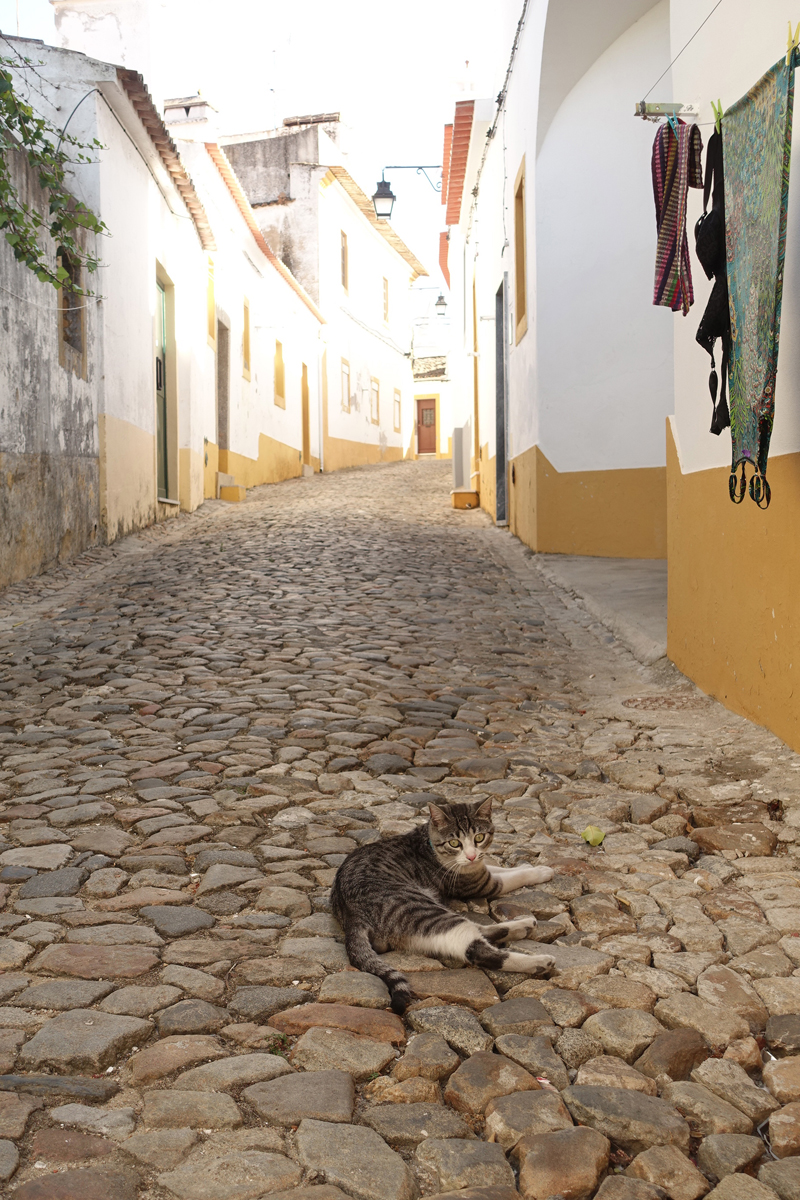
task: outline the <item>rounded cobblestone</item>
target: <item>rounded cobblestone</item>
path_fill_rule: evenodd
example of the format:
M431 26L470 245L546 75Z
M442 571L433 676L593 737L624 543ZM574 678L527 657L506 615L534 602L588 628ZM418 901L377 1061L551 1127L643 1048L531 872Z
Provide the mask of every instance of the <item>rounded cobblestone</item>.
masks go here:
M0 594L0 1174L23 1199L81 1186L83 1196L192 1195L206 1163L208 1195L244 1188L401 1199L453 1187L494 1195L534 1194L546 1166L548 1194L611 1195L620 1164L645 1188L664 1172L694 1198L703 1195L703 1171L754 1170L776 1194L796 1185L800 962L800 760L775 738L706 698L664 661L643 668L574 600L545 579L532 555L480 512L451 509L449 464L416 462L353 470L253 490L238 507L214 502ZM327 898L336 869L350 849L423 823L430 800L494 798L496 861L552 865L552 881L469 907L476 922L535 915L540 923L517 947L553 951L551 979L456 968L418 955L391 954L418 992L403 1024L388 1012L384 985L351 970ZM752 1125L769 1116L781 1163L760 1163ZM561 1147L591 1149L573 1181ZM605 835L595 848L580 836L589 823Z

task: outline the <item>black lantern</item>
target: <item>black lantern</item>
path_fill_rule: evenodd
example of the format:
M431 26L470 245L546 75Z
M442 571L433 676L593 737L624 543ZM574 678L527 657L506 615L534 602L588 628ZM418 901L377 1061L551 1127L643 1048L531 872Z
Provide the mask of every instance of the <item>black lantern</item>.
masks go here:
M434 305L438 316L444 317L446 312L447 304L443 294L441 291Z
M390 183L383 178L377 184L377 188L372 197L376 217L380 219L391 219L393 206L396 198L391 189Z

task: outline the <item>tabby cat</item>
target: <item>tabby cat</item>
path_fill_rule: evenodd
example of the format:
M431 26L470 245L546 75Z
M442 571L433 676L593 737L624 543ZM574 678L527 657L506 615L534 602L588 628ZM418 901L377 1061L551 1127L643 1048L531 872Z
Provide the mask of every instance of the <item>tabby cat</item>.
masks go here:
M448 908L446 900L492 899L521 887L547 882L554 874L549 866L504 868L485 863L484 856L493 839L492 799L473 805L461 803L429 804L430 821L408 833L358 847L348 855L337 871L331 894L332 911L345 932L345 945L352 966L382 978L390 990L392 1010L402 1015L413 996L409 982L402 974L381 961L379 955L391 949L418 952L496 970L537 973L554 965L551 954L530 955L507 950L503 943L524 937L537 922L533 915L485 927Z

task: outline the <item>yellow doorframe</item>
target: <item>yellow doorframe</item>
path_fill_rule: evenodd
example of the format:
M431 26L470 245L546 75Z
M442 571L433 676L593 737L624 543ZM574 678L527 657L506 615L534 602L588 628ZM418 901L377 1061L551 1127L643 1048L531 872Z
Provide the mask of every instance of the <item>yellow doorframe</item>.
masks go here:
M163 288L165 295L166 406L167 422L167 498L171 501L178 501L180 496L178 376L177 345L175 327L175 287L170 277L160 263L156 261L156 283Z
M473 313L473 418L474 432L473 453L470 482L472 491L479 494L480 490L481 451L480 446L479 407L478 319L477 312L476 283L475 276L473 272L472 291Z

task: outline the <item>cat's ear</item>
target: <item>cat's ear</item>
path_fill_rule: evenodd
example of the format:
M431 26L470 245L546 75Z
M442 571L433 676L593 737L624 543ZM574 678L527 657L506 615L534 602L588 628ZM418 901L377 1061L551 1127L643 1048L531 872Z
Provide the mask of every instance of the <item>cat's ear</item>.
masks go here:
M479 820L491 820L492 812L492 797L489 797L477 807L474 813L475 818Z
M439 807L435 804L431 803L429 805L430 820L433 827L439 829L446 827L449 822L447 814Z

